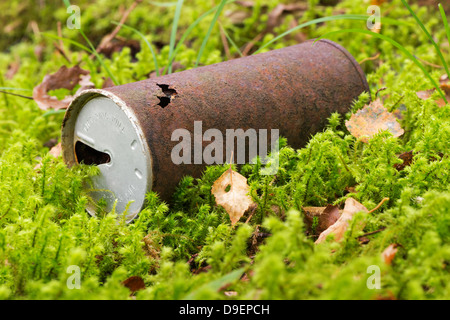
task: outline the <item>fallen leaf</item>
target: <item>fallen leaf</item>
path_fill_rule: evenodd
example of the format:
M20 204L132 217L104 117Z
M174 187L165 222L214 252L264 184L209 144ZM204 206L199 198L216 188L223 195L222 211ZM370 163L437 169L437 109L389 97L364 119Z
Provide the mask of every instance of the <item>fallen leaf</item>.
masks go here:
M345 202L344 208L341 215L337 221L332 225L320 234L319 238L314 242L317 244L325 241L328 235L334 234L334 240L339 242L342 238L349 225L349 221L352 219L355 214L362 211L367 213L369 211L360 203L352 198L348 198Z
M124 39L116 38L108 42L106 42L98 49L98 53L104 54L106 57L111 58L114 52L120 52L123 48L127 47L131 49L130 50L131 57L135 57L137 53L141 50L139 41L131 39Z
M56 158L57 158L61 155L62 151L61 142L57 144L50 149L49 154L50 154Z
M56 158L57 158L62 154L62 150L61 143L59 143L55 145L49 150L49 154ZM41 166L42 166L42 162L39 162L34 168L34 170L40 170ZM40 158L39 160L41 160Z
M91 89L95 88L95 85L92 81L91 83L91 78L90 74L86 74L88 75L82 75L81 74L79 83L80 87L77 91L77 93L82 91L84 90Z
M279 26L281 22L280 19L284 12L304 11L308 9L308 5L303 3L299 3L297 4L293 3L291 4L278 4L268 15L268 17L266 25L266 32L271 32L273 31L275 27Z
M407 151L409 152L405 152L399 155L398 156L399 159L403 160L403 163L395 164L394 167L396 169L399 171L403 170L406 167L411 165L413 158L413 151Z
M442 76L439 78L440 88L442 90L446 97L447 101L450 101L450 85L449 80L447 75L446 74ZM436 92L435 88L427 90L421 91L416 92L416 94L420 99L425 100L429 99ZM447 104L446 103L444 99L440 97L436 102L439 107L443 107Z
M390 244L382 253L382 257L384 261L387 265L390 265L396 254L398 250L396 244Z
M145 284L142 278L138 276L132 276L122 282L122 286L123 285L126 287L133 293L137 291L145 289Z
M111 87L115 86L115 85L111 78L108 77L108 78L105 79L104 77L104 81L102 86L102 89Z
M77 64L75 67L69 68L62 66L56 73L45 76L41 84L40 84L33 89L33 98L41 110L55 109L55 110L67 108L73 98L72 96L68 95L64 99L60 100L53 96L48 95L48 91L63 88L71 90L83 79L80 79L81 75L88 75L89 71L81 69Z
M18 71L20 67L20 61L18 58L14 61L9 64L8 69L5 74L6 75L4 75L6 79L12 79L14 76Z
M386 130L390 131L394 137L399 137L405 132L400 126L395 116L386 110L379 98L369 104L364 106L364 108L358 111L345 123L347 128L354 137L358 138L362 137L361 141L367 143L369 139L379 132L379 131Z
M252 199L248 194L250 190L245 177L234 171L230 168L221 175L214 183L211 191L215 198L217 204L222 206L230 216L231 224L235 225L248 209L255 204ZM229 191L226 190L229 185Z
M338 206L334 206L330 204L325 207L304 207L302 208L305 214L305 220L308 230L312 232L312 226L314 222L314 218L317 217L318 221L314 234L319 234L326 230L338 220L340 216L340 211Z

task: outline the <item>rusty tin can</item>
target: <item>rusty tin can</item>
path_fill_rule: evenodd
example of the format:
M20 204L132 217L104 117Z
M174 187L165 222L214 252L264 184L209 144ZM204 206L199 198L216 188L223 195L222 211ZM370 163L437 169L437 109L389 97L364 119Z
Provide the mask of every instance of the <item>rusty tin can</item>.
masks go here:
M199 177L206 163L173 163L171 156L172 149L180 142L172 140L172 133L179 128L194 133L194 121L201 121L203 131L213 128L224 132L228 129L279 129L279 134L287 138L289 145L295 148L303 147L311 136L324 128L331 113L336 112L343 113L347 112L353 100L369 88L364 73L353 57L341 46L328 40L322 40L314 43L310 41L285 48L141 81L104 89L92 89L83 91L76 96L67 110L62 127L62 145L64 161L70 166L81 162L98 165L101 173L93 178L90 193L95 202L104 197L109 211L116 201L116 213L127 212L127 221L132 220L144 206L146 193L151 190L158 192L163 200L169 201L181 177L188 175ZM91 205L86 210L95 215L95 206Z

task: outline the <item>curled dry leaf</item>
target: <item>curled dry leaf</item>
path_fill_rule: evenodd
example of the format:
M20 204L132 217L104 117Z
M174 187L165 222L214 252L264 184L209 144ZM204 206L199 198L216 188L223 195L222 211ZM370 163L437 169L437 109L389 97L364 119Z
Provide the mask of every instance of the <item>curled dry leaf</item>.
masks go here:
M122 282L122 286L123 285L126 287L133 293L137 291L145 289L145 284L142 278L138 276L132 276Z
M230 168L221 175L213 184L211 192L215 197L217 204L222 206L230 216L231 224L235 225L248 209L255 205L256 205L248 194L249 192L249 188L246 178L240 174L234 171ZM228 186L229 186L229 190L227 191Z
M55 110L67 108L73 98L72 96L66 96L64 99L60 100L53 96L48 95L48 91L64 88L71 90L83 80L86 85L86 79L80 79L81 75L88 76L89 71L81 69L77 64L75 67L69 68L62 66L56 73L45 76L41 84L40 84L33 89L33 98L41 110L55 109Z
M58 158L62 153L62 151L61 142L57 144L50 149L49 154L50 154L56 158Z
M447 75L442 75L444 76L441 76L439 81L440 83L440 89L442 90L446 97L447 101L450 101L450 85L449 80ZM416 92L416 94L420 99L425 100L429 99L436 91L436 89L434 88L432 89ZM440 96L436 102L439 107L443 107L447 104L446 103Z
M280 19L283 13L285 12L304 11L308 9L308 5L304 3L293 3L291 4L279 4L268 14L267 25L267 32L271 32L275 29L274 28L280 25Z
M403 153L399 155L398 156L399 159L403 160L403 163L395 164L394 167L396 169L399 171L403 170L406 167L411 165L413 158L414 155L412 150Z
M304 207L302 208L305 214L305 219L306 225L308 230L312 232L312 226L314 222L314 218L317 217L318 221L317 225L315 229L315 234L319 234L327 229L336 222L339 218L341 213L338 207L330 204L326 207Z
M349 225L349 221L352 219L355 214L362 211L367 213L368 212L367 208L353 198L348 198L345 202L344 208L341 215L337 221L332 225L320 234L319 238L314 242L317 244L325 241L328 235L333 234L335 241L340 241L342 238Z
M395 244L390 244L382 253L382 257L384 262L388 265L390 265L396 254L398 250L397 245Z
M350 119L345 123L347 128L354 137L358 138L362 137L360 140L367 143L369 139L379 132L379 131L386 130L390 131L394 137L399 137L405 132L400 126L395 116L386 110L379 98L352 115Z
M62 154L62 150L61 143L59 143L55 145L49 150L49 154L56 158L57 158ZM40 170L41 166L42 166L42 162L39 162L34 168L34 170Z

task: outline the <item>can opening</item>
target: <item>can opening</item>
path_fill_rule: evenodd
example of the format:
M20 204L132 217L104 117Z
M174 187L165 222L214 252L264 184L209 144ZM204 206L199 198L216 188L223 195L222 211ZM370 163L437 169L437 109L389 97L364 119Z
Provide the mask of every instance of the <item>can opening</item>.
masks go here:
M75 145L75 153L76 159L78 163L83 163L87 165L93 165L93 164L97 165L109 163L111 162L111 158L109 154L99 151L80 141L77 141Z

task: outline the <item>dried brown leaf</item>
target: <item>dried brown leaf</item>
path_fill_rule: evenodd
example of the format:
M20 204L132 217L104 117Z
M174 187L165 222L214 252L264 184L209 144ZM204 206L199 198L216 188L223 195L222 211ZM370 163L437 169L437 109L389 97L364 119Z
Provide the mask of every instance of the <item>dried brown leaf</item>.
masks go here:
M138 276L132 276L122 282L122 286L123 285L126 287L133 293L137 291L145 289L145 284L142 278Z
M235 225L248 209L255 204L250 196L248 195L249 189L246 178L240 174L234 171L230 168L221 175L214 183L212 187L212 193L215 197L217 204L222 206L230 216L231 224ZM230 186L229 190L227 192L227 186Z
M284 12L304 11L308 8L307 4L301 3L294 3L290 4L278 4L268 15L267 23L266 32L271 32L275 29L274 28L281 24L281 19L280 19Z
M413 158L413 151L408 151L398 155L399 160L400 159L403 160L403 163L395 164L394 167L396 169L399 171L403 170L406 167L411 165Z
M448 76L446 74L442 76L439 78L440 88L442 90L446 97L447 101L450 101L450 85ZM425 100L429 99L436 91L436 89L434 88L432 89L416 92L416 94L420 99ZM443 107L447 104L446 103L444 99L440 97L436 102L439 107Z
M61 143L58 143L58 144L54 146L50 149L49 154L50 154L56 158L57 158L62 154L62 150Z
M351 117L345 124L352 135L357 138L361 137L361 141L366 142L372 137L380 131L387 130L391 132L394 137L399 137L405 132L400 126L395 116L387 110L379 99L377 99L354 114Z
M368 212L367 208L366 208L359 202L352 198L348 198L345 202L344 208L341 215L337 221L332 225L320 234L319 238L314 242L317 244L325 241L328 235L334 234L334 240L339 242L342 238L349 225L349 221L352 219L355 214L362 211L364 212Z
M338 207L331 204L325 207L304 207L302 208L305 214L305 220L308 230L312 231L311 229L314 221L314 217L317 217L318 221L318 224L315 230L315 234L319 234L327 229L336 222L339 218L341 213Z
M33 98L41 110L55 109L55 110L67 108L73 98L72 96L66 96L64 99L60 100L53 96L48 95L48 91L64 88L71 90L81 81L81 75L88 75L89 71L81 69L77 64L75 67L69 68L62 66L56 73L52 74L46 75L41 83L33 89Z

